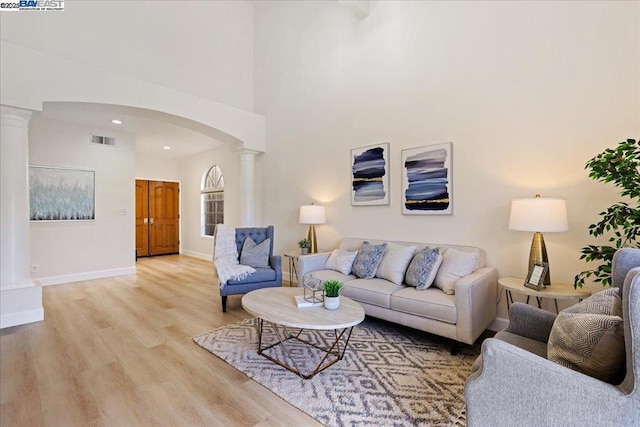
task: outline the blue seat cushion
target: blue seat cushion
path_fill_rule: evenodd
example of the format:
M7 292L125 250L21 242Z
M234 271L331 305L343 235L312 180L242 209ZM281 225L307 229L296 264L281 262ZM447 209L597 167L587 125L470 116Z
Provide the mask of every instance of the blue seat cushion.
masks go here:
M271 268L256 268L256 271L248 276L241 280L229 280L225 286L230 286L243 284L247 284L259 282L267 282L276 280L276 271Z

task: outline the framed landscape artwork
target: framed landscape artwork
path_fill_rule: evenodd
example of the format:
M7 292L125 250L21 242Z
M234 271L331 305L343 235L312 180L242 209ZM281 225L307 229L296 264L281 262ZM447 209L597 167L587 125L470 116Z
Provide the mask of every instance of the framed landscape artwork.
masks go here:
M402 150L402 182L403 198L402 213L409 215L431 215L452 214L452 142Z
M389 143L383 143L381 144L351 149L352 186L351 191L351 201L353 206L389 205Z
M29 166L29 187L30 221L78 221L95 220L95 171L43 166Z

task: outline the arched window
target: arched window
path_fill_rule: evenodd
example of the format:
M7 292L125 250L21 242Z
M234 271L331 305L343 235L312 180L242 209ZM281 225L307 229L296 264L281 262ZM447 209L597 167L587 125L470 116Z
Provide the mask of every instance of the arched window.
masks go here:
M220 169L217 165L213 165L207 170L203 176L201 188L202 213L201 224L202 234L206 236L213 236L216 224L224 223L224 181L222 173Z

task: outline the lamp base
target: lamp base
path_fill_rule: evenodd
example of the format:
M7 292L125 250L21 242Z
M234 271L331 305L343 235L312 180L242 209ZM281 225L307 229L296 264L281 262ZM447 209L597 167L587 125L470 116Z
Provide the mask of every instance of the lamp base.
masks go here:
M312 224L309 226L308 237L308 238L311 242L311 246L309 252L313 254L313 253L317 253L317 240L316 235L315 226L316 225Z
M549 265L548 257L544 240L542 233L538 232L535 232L533 238L531 246L529 258L528 271L531 271L531 269L535 263L545 262ZM550 269L547 269L547 272L543 282L545 287L550 286L551 283L550 278Z

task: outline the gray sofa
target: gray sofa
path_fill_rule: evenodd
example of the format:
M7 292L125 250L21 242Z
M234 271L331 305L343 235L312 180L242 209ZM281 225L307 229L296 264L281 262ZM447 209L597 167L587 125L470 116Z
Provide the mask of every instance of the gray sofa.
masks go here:
M622 289L622 307L626 361L626 374L621 384L613 385L547 360L547 344L556 315L522 303L513 304L510 311L510 324L506 330L483 342L482 351L474 366L465 386L465 396L468 426L640 426L640 250L627 248L616 252L613 261L613 285Z
M495 268L486 266L484 251L476 247L388 241L387 242L408 246L417 246L418 250L426 246L438 246L444 248L454 248L460 251L477 253L477 264L472 274L456 281L454 295L448 295L438 288L432 287L419 291L413 287L395 284L384 279L376 278L364 280L353 275L325 269L325 264L331 253L322 253L300 256L298 260L298 285L304 284L304 277L310 274L321 280L335 279L343 282L343 290L342 294L360 303L364 308L366 315L382 319L445 337L462 343L473 344L496 316L497 273ZM357 238L344 238L338 249L353 251L359 249L365 240L375 245L386 241Z

